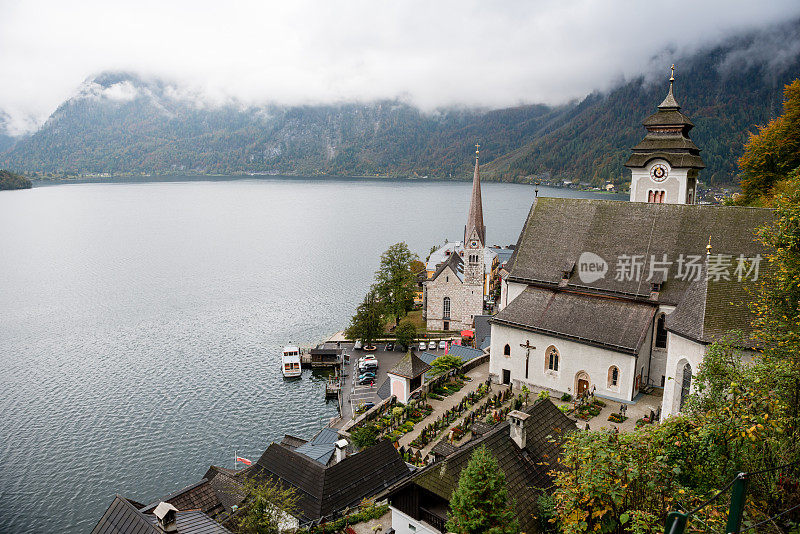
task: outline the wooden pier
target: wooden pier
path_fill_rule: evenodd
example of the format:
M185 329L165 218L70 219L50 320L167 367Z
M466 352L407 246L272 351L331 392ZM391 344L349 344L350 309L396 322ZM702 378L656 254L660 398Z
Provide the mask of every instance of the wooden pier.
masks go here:
M342 388L342 378L339 376L334 376L328 378L326 385L326 398L339 396Z

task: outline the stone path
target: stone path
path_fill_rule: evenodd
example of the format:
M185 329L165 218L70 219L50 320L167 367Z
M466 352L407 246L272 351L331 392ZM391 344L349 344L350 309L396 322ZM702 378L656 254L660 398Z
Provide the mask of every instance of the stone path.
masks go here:
M412 441L418 437L426 425L434 421L440 416L460 403L468 394L477 390L479 386L485 382L488 377L489 367L489 363L487 362L467 372L466 376L472 378L472 381L466 382L463 388L457 392L446 397L441 401L428 398L427 402L433 407L433 412L427 417L419 423L417 423L412 431L400 437L399 442L400 446L407 447ZM421 454L424 456L433 446L435 442L427 445ZM455 420L452 425L458 424ZM496 390L495 386L492 391Z

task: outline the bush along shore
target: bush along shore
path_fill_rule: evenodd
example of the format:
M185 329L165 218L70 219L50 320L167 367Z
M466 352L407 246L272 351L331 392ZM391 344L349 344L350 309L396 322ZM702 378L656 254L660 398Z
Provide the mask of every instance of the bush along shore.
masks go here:
M0 169L0 190L6 190L29 189L32 187L32 182L28 179L22 176L9 171Z

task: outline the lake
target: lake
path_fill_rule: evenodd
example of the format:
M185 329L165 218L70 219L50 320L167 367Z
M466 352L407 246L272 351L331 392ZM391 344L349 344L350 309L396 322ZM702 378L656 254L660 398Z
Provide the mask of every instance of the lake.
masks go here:
M279 367L279 349L285 343L313 344L344 328L371 282L382 252L400 240L424 258L432 245L462 239L471 187L469 182L270 178L207 179L173 178L158 180L59 184L0 194L0 532L89 532L117 493L144 504L199 480L211 464L232 468L234 452L255 461L270 443L288 433L309 438L336 414L336 405L324 401L324 383L307 372L301 381L283 382ZM484 183L482 198L489 244L515 243L535 194L532 185ZM623 197L540 187L540 196Z

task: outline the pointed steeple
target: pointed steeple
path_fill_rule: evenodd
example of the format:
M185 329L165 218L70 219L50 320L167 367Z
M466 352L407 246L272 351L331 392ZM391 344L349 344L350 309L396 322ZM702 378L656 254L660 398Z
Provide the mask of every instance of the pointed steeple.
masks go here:
M663 110L679 110L680 107L675 98L673 93L674 75L674 71L675 67L672 63L671 70L671 76L669 80L669 89L668 93L666 97L658 107Z
M474 229L481 240L481 246L485 246L485 229L482 210L482 203L480 181L479 156L479 144L476 144L476 151L473 183L470 206L465 230L464 241L465 246Z

